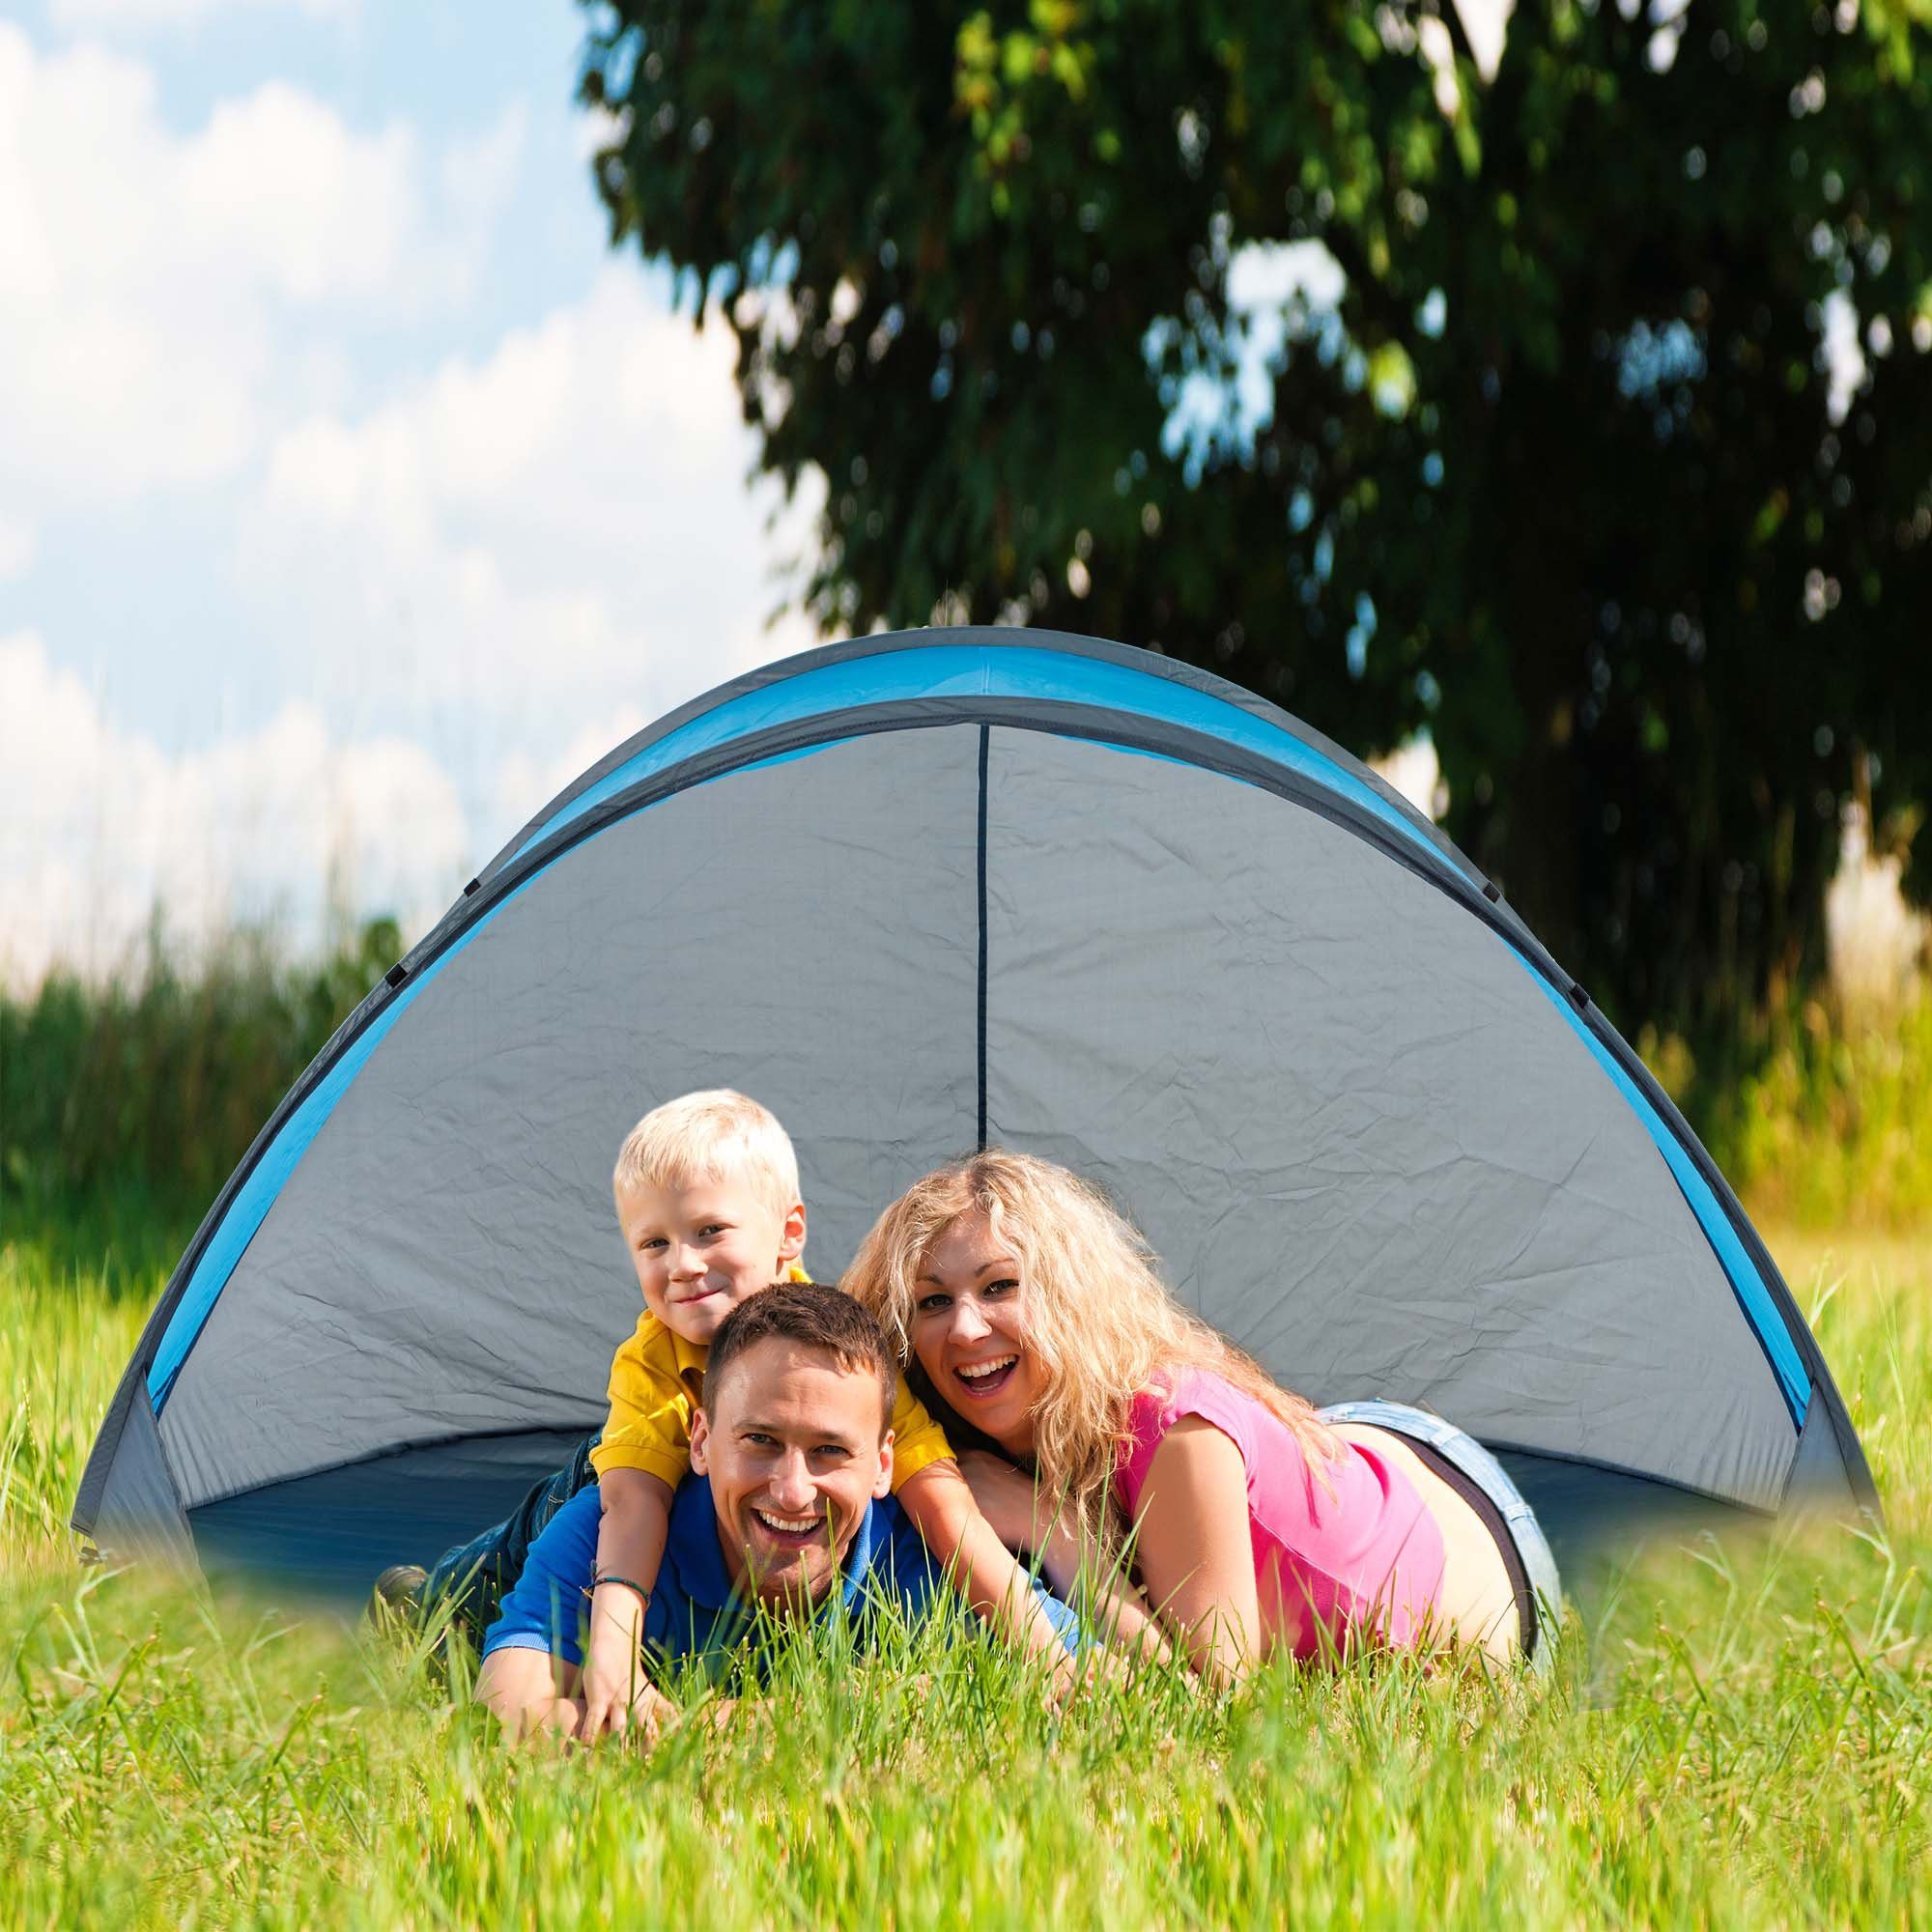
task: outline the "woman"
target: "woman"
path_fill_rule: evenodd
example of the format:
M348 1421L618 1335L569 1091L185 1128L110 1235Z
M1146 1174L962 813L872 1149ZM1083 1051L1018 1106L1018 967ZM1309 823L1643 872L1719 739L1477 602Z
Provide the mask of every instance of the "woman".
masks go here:
M1556 1573L1525 1504L1479 1445L1435 1418L1390 1404L1356 1405L1326 1419L1169 1295L1146 1244L1097 1192L1063 1167L995 1149L931 1174L886 1209L842 1284L900 1338L914 1388L1002 1452L962 1460L983 1514L1007 1542L1036 1549L1060 1594L1128 1554L1162 1625L1203 1675L1224 1682L1279 1650L1306 1659L1455 1638L1501 1659L1539 1649L1531 1572L1553 1606Z

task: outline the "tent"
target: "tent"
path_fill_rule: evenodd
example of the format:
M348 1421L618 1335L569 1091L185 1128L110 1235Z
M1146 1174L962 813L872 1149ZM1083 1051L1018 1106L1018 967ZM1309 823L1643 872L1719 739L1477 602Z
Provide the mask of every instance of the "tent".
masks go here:
M615 1147L645 1108L694 1086L738 1085L772 1105L799 1146L817 1271L842 1266L880 1207L929 1166L988 1142L1037 1151L1101 1180L1149 1233L1179 1293L1316 1402L1382 1394L1437 1409L1495 1450L1540 1510L1562 1560L1662 1510L1773 1519L1804 1503L1877 1507L1863 1456L1817 1346L1732 1192L1640 1062L1478 870L1378 776L1277 708L1201 670L1100 640L1011 629L873 635L756 670L674 712L613 751L535 816L350 1016L272 1117L202 1224L143 1334L86 1468L73 1521L106 1551L160 1550L354 1596L390 1560L425 1560L495 1517L600 1418L608 1362L638 1303L608 1193Z

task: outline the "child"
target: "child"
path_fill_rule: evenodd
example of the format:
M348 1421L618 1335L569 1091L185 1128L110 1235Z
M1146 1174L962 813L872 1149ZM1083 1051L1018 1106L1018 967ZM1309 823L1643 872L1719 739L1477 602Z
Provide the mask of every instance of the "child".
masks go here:
M778 1278L802 1280L806 1221L794 1151L780 1122L759 1103L727 1089L683 1094L647 1114L624 1140L613 1173L615 1207L646 1307L634 1332L617 1350L610 1378L610 1419L590 1454L603 1498L582 1683L584 1738L627 1725L634 1705L654 1697L639 1656L643 1615L665 1550L672 1493L689 1465L690 1421L698 1405L708 1343L732 1308ZM1020 1642L1068 1671L1062 1640L1033 1596L1027 1577L979 1514L942 1432L901 1383L892 1419L895 1440L894 1492L970 1604Z

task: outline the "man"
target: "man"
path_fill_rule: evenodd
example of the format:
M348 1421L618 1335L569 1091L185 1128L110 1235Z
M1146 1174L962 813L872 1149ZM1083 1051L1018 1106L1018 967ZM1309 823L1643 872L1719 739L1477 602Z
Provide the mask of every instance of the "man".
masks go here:
M923 1607L939 1579L923 1541L890 1496L897 1360L873 1319L838 1290L804 1281L764 1290L734 1309L712 1340L691 1440L692 1473L675 1492L665 1554L654 1589L595 1572L600 1502L593 1488L567 1503L533 1545L522 1576L487 1634L476 1696L519 1733L543 1727L574 1734L583 1719L579 1693L587 1593L599 1584L596 1614L640 1618L646 1654L663 1662L696 1659L716 1675L761 1624L798 1624L845 1609L862 1643L868 1615L880 1601L912 1612ZM631 1713L650 1724L670 1708L648 1684L639 1686ZM1071 1634L1071 1614L1042 1592L1042 1605L1064 1634Z

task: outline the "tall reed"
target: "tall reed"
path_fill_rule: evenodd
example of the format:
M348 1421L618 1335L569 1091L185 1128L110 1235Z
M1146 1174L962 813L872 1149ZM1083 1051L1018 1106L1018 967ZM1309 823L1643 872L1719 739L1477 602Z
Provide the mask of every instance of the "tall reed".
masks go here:
M105 1206L125 1209L129 1234L198 1217L287 1090L402 949L397 923L385 918L370 921L317 962L291 962L264 934L238 933L189 969L156 937L137 969L98 985L58 969L30 996L0 995L0 1208L15 1230L42 1221L97 1220Z
M1695 1050L1676 1037L1643 1036L1640 1048L1755 1216L1815 1228L1859 1225L1909 1228L1932 1216L1932 986L1921 980L1897 1002L1858 1005L1819 996L1759 1017L1747 1035Z

